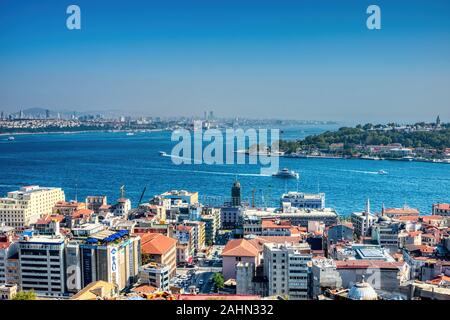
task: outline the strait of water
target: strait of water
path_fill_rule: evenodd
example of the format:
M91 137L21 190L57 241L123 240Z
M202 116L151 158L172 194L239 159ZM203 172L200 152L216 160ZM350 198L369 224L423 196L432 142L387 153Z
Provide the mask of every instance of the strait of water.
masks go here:
M383 201L386 207L400 207L405 204L417 208L424 214L429 214L434 202L450 202L450 165L417 162L328 159L298 159L280 158L280 167L286 167L301 174L300 180L287 180L260 175L260 165L174 165L169 157L159 155L159 151L170 153L176 142L171 142L171 132L156 132L140 133L130 136L122 133L91 132L93 133L16 135L14 141L8 141L6 136L0 136L0 197L24 185L37 185L63 188L67 199L83 200L88 195L106 194L110 203L118 199L120 186L125 184L126 194L136 206L144 187L148 187L143 200L168 190L181 189L199 192L201 201L217 204L230 198L230 188L237 175L241 184L244 200L250 202L253 188L255 192L255 201L258 206L278 206L280 195L286 191L321 192L326 193L326 205L336 209L339 214L346 215L364 208L366 199L370 198L373 211L380 211ZM338 126L330 125L318 126L307 125L283 129L282 139L295 139L329 130L335 130ZM378 174L379 169L387 171L387 175Z

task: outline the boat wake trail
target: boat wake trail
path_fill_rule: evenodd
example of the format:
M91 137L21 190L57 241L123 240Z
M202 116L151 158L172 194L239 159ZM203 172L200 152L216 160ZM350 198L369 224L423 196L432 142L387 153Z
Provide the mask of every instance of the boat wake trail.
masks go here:
M263 177L269 177L270 175L259 174L255 173L256 174L250 173L241 173L223 172L215 171L195 170L189 170L177 169L161 168L160 170L166 171L181 172L201 173L208 174L222 175L239 176L244 176Z
M360 173L365 174L380 174L376 171L369 171L353 170L341 170L339 171L348 172Z
M214 171L194 170L170 169L161 169L163 170L179 172L187 172L200 173L211 174L222 175L243 176L264 177L268 177L271 176L267 174L249 173L240 173L224 172ZM167 154L165 154L161 155L164 157L181 159L182 160L191 161L189 162L194 163L195 159L194 159Z

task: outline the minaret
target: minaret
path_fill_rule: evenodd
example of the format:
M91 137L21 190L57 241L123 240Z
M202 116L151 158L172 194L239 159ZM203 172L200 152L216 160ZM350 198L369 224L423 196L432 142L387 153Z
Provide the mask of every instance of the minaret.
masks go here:
M368 198L366 203L365 218L365 235L367 235L369 228L370 224L369 223L370 207L370 199Z
M366 203L366 207L365 212L367 215L370 214L370 199L368 198Z

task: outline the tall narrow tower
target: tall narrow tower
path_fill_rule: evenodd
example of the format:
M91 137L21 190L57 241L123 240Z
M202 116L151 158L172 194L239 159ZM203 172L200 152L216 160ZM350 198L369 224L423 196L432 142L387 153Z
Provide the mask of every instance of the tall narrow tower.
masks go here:
M241 188L240 184L238 180L236 180L233 184L231 191L232 205L233 207L237 207L241 206Z
M367 235L370 227L370 199L368 198L366 203L365 216L365 230L364 234Z

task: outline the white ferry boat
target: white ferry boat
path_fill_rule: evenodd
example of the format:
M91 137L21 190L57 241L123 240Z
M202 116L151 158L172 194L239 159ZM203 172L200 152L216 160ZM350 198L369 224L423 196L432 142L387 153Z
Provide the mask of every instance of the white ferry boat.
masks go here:
M299 173L290 170L286 168L282 168L284 169L278 171L278 172L273 174L272 176L282 178L292 178L299 179Z

